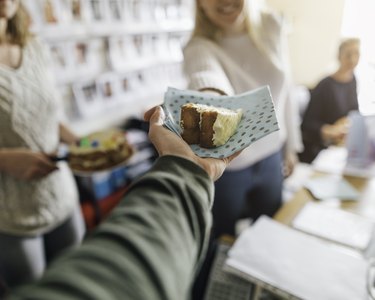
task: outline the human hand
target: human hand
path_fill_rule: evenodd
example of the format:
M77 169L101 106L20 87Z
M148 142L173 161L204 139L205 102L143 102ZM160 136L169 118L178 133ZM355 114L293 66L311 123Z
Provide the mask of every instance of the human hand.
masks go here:
M343 117L338 120L333 124L327 124L323 125L321 129L321 133L323 141L327 144L341 145L344 144L348 131L349 127L349 121L347 117Z
M286 152L284 156L283 165L282 172L283 170L283 175L284 177L288 177L293 173L294 169L298 162L299 161L298 158L297 154L294 152Z
M163 126L165 116L164 112L160 106L151 109L145 113L144 120L150 122L149 137L159 154L159 156L170 155L179 156L192 161L204 169L213 180L217 180L223 173L229 162L239 155L240 151L226 158L221 159L211 158L202 158L196 155L185 141L174 133Z
M47 155L41 152L34 152L30 150L18 148L19 149L7 149L0 152L1 163L0 166L0 170L18 179L27 181L41 178L46 176L52 172L58 169L57 165L51 161Z

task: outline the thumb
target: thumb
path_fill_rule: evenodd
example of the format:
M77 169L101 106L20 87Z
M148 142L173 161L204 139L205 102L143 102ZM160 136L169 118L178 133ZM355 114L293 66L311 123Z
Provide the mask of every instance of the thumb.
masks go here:
M165 114L162 108L163 107L157 106L159 107L156 107L153 113L150 118L150 126L154 126L155 125L160 126L164 124Z

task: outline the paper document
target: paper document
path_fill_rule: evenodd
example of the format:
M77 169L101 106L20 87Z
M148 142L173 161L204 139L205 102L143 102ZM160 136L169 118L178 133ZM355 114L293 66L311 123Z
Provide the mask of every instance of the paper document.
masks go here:
M313 203L307 203L301 211L293 221L291 225L295 228L314 235L363 251L367 248L373 234L375 223L370 219L336 208L329 207L324 205Z
M346 180L340 176L329 175L319 177L311 178L305 183L305 187L310 191L315 198L321 200L330 199L334 198L342 200L352 200L350 201L358 200L360 196L359 192Z
M281 224L267 217L261 217L256 223L241 234L230 251L225 267L227 271L253 282L261 281L295 297L307 300L327 300L338 299L343 300L366 299L367 295L366 288L366 278L367 262L362 258L351 255L328 243Z
M334 174L342 174L364 178L370 178L375 176L375 163L370 163L366 168L362 167L359 167L348 164L347 160L348 152L346 148L342 147L332 146L319 152L318 156L314 160L312 163L313 168L318 171Z

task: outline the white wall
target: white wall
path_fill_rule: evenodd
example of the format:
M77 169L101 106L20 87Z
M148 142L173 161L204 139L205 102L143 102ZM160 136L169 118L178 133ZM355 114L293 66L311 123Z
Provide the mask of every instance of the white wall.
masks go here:
M345 0L267 0L267 3L276 10L282 12L288 21L291 29L289 38L290 58L292 66L292 71L295 82L312 88L320 79L336 68L336 55L341 33L341 26Z

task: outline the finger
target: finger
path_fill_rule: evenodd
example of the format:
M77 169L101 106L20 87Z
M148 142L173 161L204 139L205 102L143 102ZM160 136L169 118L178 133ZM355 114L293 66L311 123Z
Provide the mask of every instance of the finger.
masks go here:
M241 154L243 150L241 150L233 154L226 158L227 163L231 162L232 160Z
M148 122L149 122L151 117L158 108L159 107L161 106L155 106L144 113L144 120Z
M51 160L50 156L45 153L43 153L43 158L41 167L49 171L50 172L58 169L58 168L57 164L52 161L54 160Z
M160 126L164 124L165 116L163 109L159 106L157 107L156 107L151 116L149 122L150 122L150 126L152 126L156 125Z
M149 121L151 117L155 111L157 107L158 106L155 106L144 113L144 119L146 122L150 122Z

